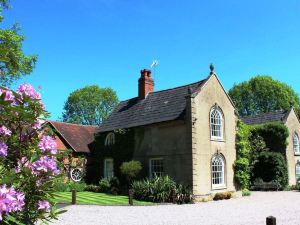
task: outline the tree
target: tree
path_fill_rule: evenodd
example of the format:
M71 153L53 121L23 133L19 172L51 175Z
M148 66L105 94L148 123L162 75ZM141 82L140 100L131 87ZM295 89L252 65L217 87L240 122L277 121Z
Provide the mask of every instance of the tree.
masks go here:
M110 88L101 88L95 84L91 86L87 86L83 88L76 90L70 94L66 102L65 101L63 116L63 121L66 122L74 123L86 125L98 125L102 123L110 114L118 102L117 94Z
M19 34L20 28L18 24L14 24L11 28L0 29L0 85L4 86L8 86L14 81L20 78L21 76L30 74L34 67L37 60L37 56L26 56L22 50L22 46L25 36ZM3 20L2 11L9 8L8 0L0 0L0 22L4 21Z
M138 161L130 160L132 161L127 162L123 162L121 166L120 165L120 170L122 174L126 175L127 179L129 182L139 174L142 169L142 164Z
M271 76L257 76L252 78L248 81L243 82L239 84L235 84L229 91L229 95L232 99L240 115L244 116L247 115L256 115L256 114L269 112L277 110L285 110L294 107L299 114L300 102L298 94L289 86L285 83L274 80Z

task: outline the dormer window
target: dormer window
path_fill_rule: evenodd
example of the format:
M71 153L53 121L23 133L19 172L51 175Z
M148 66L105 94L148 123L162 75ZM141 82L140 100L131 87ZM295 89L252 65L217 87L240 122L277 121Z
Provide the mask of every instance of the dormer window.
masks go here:
M294 153L296 154L300 154L299 141L299 137L297 133L294 133L293 140L293 145Z
M107 134L105 141L105 146L110 146L115 144L115 134L111 132Z
M214 139L222 140L223 138L223 116L221 111L219 107L215 106L211 109L210 116L210 122L211 138Z

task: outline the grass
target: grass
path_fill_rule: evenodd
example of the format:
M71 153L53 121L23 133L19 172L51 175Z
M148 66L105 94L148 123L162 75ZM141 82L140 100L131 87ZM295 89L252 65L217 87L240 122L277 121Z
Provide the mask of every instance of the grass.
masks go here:
M85 192L77 192L77 204L96 205L128 205L128 196L117 196L103 193ZM64 203L71 204L72 194L71 192L56 192L55 195L55 201L58 203ZM146 202L134 200L133 203L135 205L150 205L153 203L149 202Z

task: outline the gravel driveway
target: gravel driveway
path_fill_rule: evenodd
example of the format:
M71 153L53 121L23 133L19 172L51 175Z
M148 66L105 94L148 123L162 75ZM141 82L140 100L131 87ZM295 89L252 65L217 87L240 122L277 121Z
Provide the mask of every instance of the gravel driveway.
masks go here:
M271 215L277 217L277 225L300 225L300 192L289 192L252 192L252 196L235 199L185 205L170 205L148 206L68 206L64 208L69 211L61 215L59 221L51 224L72 225L147 225L198 225L265 225L265 221L266 217Z

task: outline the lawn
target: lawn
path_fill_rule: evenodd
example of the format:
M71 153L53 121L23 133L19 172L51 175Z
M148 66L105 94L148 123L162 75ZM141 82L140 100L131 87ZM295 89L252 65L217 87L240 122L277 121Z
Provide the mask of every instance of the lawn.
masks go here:
M86 192L77 192L77 204L81 204L100 205L128 205L128 196L118 196L107 194L102 193ZM71 192L56 192L55 195L55 201L58 203L64 203L71 204L72 194ZM148 205L153 204L150 202L146 202L134 200L134 205Z

